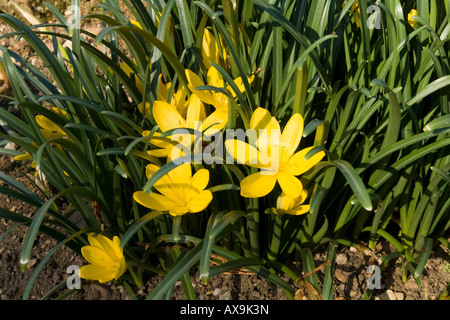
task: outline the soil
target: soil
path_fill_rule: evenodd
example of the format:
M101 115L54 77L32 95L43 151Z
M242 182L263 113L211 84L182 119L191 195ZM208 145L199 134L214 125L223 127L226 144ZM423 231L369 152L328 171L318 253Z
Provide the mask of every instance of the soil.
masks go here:
M370 298L376 300L436 300L450 282L450 250L442 245L437 245L433 250L424 272L420 277L421 288L410 275L405 284L402 280L402 270L399 266L399 261L391 261L381 274L381 288L374 290ZM55 245L56 241L43 235L37 237L28 268L24 273L19 268L19 258L23 240L27 230L25 226L0 218L0 300L15 300L22 299L23 292L32 273L45 256ZM200 283L197 270L191 270L191 277L197 300L284 300L288 298L282 289L255 274L240 272L219 275L211 278L209 286ZM337 256L335 266L335 276L333 282L335 299L350 300L362 300L366 291L368 274L367 269L373 262L372 257L352 247L341 247ZM28 299L40 299L47 293L70 276L66 269L71 265L81 266L87 262L70 249L63 247L58 250L46 264L38 276ZM112 283L102 284L87 282L82 282L79 290L64 298L70 300L128 300L133 298L121 283ZM27 176L33 179L33 170L24 163L14 161L9 156L0 156L0 170L33 189ZM0 193L0 207L30 217L34 215L37 209ZM41 63L33 54L29 46L22 40L18 42L13 38L0 40L0 46L4 46L25 56L31 56L30 60L37 66ZM161 276L148 276L144 286L132 288L137 299L144 299L161 280ZM0 106L14 112L5 96L12 95L11 91L5 84L0 75ZM378 258L395 251L389 243L381 242L372 253ZM315 263L319 268L325 261L326 247L320 247L314 252ZM172 296L174 300L186 299L180 283L177 283ZM40 19L48 19L48 13L37 5L34 12ZM291 263L290 268L300 276L303 272L301 264ZM17 14L13 7L1 3L0 9L12 14ZM0 21L0 35L11 32L11 28ZM50 298L55 298L66 290L64 285L61 290L57 290ZM323 280L323 269L318 268L317 273L321 285ZM97 25L93 23L84 27L95 33ZM87 4L93 4L97 1L83 1ZM302 288L297 284L293 284L296 289ZM17 3L27 3L27 0L21 0ZM309 299L307 295L297 298ZM0 186L6 186L1 180ZM446 234L446 239L450 239L450 235ZM10 144L11 149L17 147Z

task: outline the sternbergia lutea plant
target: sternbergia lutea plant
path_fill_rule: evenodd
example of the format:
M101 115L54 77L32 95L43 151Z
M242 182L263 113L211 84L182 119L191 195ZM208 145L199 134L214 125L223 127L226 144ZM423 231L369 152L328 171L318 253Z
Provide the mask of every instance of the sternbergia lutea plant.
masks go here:
M66 246L87 259L79 275L88 281L121 281L133 297L133 285L141 285L156 272L164 277L147 299L169 299L176 282L180 279L187 298L196 299L189 272L196 267L204 284L213 276L243 267L281 287L289 298L294 299L295 289L282 275L313 288L312 298L333 299L334 260L339 246L352 246L370 255L379 241L389 241L397 251L378 260L382 268L392 259L400 259L405 281L410 276L418 280L432 249L439 243L450 246L443 235L450 227L449 47L450 1L397 0L372 2L365 0L271 1L99 0L95 11L82 16L78 9L68 20L50 3L46 4L57 20L33 27L4 12L0 18L16 31L0 37L21 37L42 61L43 69L8 48L2 47L0 59L14 94L10 101L20 117L0 108L0 148L13 141L20 150L0 149L1 153L32 163L38 174L38 193L0 171L1 192L37 207L32 219L0 207L0 216L27 227L20 259L21 267L25 270L38 232L54 238L58 243L35 268L22 298L28 299L32 286L43 267L59 247ZM314 254L321 246L327 249L323 283L315 272ZM84 21L95 21L103 26L97 35L83 29ZM66 200L73 210L61 215L56 200ZM301 262L302 271L287 268L287 261ZM83 225L76 225L70 221L70 215L80 215ZM72 0L72 8L80 8L80 0ZM44 297L51 297L63 284Z

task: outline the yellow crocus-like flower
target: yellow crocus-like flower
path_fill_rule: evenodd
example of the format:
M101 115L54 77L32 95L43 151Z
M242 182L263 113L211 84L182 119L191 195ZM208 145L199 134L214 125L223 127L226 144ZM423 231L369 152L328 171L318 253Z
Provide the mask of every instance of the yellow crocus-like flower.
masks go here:
M41 133L46 140L49 140L57 138L62 138L67 137L66 132L48 118L42 115L36 115L35 119L40 128ZM32 159L32 155L26 153L14 157L14 161L24 161ZM59 108L53 107L52 106L51 110L56 113L65 117L67 117L67 112ZM64 151L60 145L55 146L62 152ZM31 167L36 168L35 162L32 161ZM36 143L32 142L32 145L37 148L39 147ZM36 178L38 175L38 171L35 174Z
M417 20L412 19L412 17L414 17L418 15L418 14L417 10L413 9L412 9L408 15L408 23L414 28L415 24L416 26Z
M159 193L149 193L142 191L138 191L133 194L135 201L144 206L151 209L161 211L168 211L171 216L179 216L188 213L195 213L203 211L209 204L212 200L213 196L210 190L204 190L207 186L209 182L209 171L206 169L199 169L192 177L191 166L188 162L180 165L174 169L170 171L153 185ZM153 164L149 164L146 168L146 174L149 179L160 167Z
M360 27L360 25L359 21L361 18L361 14L359 6L359 2L357 1L355 1L352 6L351 10L355 15L355 21L358 28ZM343 2L342 7L344 7L345 3L344 4Z
M79 275L82 278L90 280L97 280L101 283L105 283L114 279L117 280L123 275L127 268L127 264L123 252L123 248L120 248L120 239L115 235L112 240L107 237L99 234L95 237L93 232L88 235L89 246L82 247L81 252L83 256L90 264L80 268Z
M35 117L36 121L41 128L40 130L45 139L50 140L50 139L66 137L67 135L65 131L63 130L57 125L46 117L42 115L39 115ZM67 117L67 113L63 110L55 107L52 108L53 113L54 112L65 117Z
M201 123L205 118L205 112L204 105L196 95L192 94L187 102L187 106L185 116L182 108L181 113L176 104L170 104L164 101L159 100L154 102L152 108L153 116L161 131L164 132L174 129L192 129L200 131L202 130ZM176 143L172 143L159 138L160 133L155 133L153 138L150 141L150 143L160 149L148 150L149 155L157 157L162 157L175 156L171 154ZM178 142L182 144L183 148L189 149L194 140L192 135L187 133L176 133L169 137L173 142ZM150 108L150 104L146 103L146 108L147 116L149 116ZM143 131L142 136L148 136L151 131ZM138 108L142 109L142 105Z
M196 74L190 70L186 70L186 74L189 84L189 89L194 93L205 103L212 105L215 109L203 122L203 128L210 128L205 131L205 135L209 136L224 128L228 122L228 116L229 100L228 96L220 92L205 90L198 90L195 88L206 85L204 83ZM207 85L220 88L224 88L224 81L222 76L216 68L210 67L207 73ZM241 93L245 93L245 89L241 77L234 80ZM229 84L226 89L230 91L233 97L237 96ZM253 82L254 76L252 76L247 80L250 84Z
M184 117L186 117L188 107L190 102L188 98L188 89L183 85L179 83L178 89L174 90L172 95L170 98L170 104L175 106L179 113ZM169 94L172 86L171 82L164 83L162 80L162 73L159 77L158 94L158 99L162 101L169 101Z
M208 29L205 29L203 34L202 43L202 48L201 55L203 63L207 70L211 68L211 62L213 62L224 67L225 67L225 63L222 63L222 59L223 58L226 62L227 53L221 41L222 55L221 59L219 47L215 37Z
M272 208L271 211L273 213L280 215L280 216L285 214L292 215L302 215L310 211L310 205L303 204L308 196L307 190L303 189L299 197L295 198L288 197L283 191L277 199L276 208Z
M120 67L127 75L127 76L131 78L134 77L136 87L142 94L144 90L144 85L140 78L139 78L128 64L124 62L123 61L120 65ZM136 63L134 59L133 58L133 62L136 66Z
M361 18L361 14L358 1L355 1L352 6L352 12L354 12L357 18L355 18L355 21L358 28L360 27L360 23L359 21Z
M253 129L256 135L251 144L245 142L237 139L230 139L225 142L225 146L229 154L241 164L245 164L252 167L261 169L260 171L244 178L240 185L242 197L257 198L262 197L270 193L278 182L283 192L288 196L295 199L301 196L303 190L303 186L300 180L296 177L306 172L316 165L326 155L322 150L305 161L305 155L314 147L306 148L298 152L296 150L300 143L303 132L303 117L299 114L295 114L290 118L282 133L279 124L276 118L271 116L268 110L262 108L258 108L253 112L250 122L250 128Z

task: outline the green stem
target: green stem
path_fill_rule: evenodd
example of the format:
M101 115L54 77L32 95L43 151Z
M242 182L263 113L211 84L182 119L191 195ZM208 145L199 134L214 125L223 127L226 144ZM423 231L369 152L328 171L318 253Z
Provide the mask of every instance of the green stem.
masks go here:
M281 235L282 233L282 217L278 215L274 214L274 219L272 220L273 224L273 229L272 236L270 240L270 245L269 250L267 255L269 260L276 260L279 252Z

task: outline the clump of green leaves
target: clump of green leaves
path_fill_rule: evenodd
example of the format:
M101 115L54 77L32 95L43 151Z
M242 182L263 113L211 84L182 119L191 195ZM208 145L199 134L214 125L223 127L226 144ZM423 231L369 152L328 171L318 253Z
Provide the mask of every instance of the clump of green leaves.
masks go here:
M0 18L17 31L1 37L20 36L27 41L48 69L50 77L8 48L2 48L2 59L15 96L12 104L22 112L24 121L0 108L1 146L10 141L20 145L56 192L41 192L45 197L35 194L19 182L0 172L0 178L10 186L0 191L35 206L38 213L31 219L2 208L0 216L28 226L20 263L25 269L37 233L42 232L58 240L57 248L66 245L79 254L87 242L87 234L93 232L120 237L129 270L120 281L142 284L146 273L160 273L166 277L149 295L148 299L169 298L175 283L181 279L187 298L196 298L187 272L197 265L204 283L213 275L244 267L282 287L290 298L294 297L294 288L278 276L283 272L296 281L299 277L283 264L290 258L301 262L309 284L325 299L333 299L333 265L338 245L359 246L364 241L369 251L383 238L393 244L398 252L381 258L383 267L390 259L401 258L405 281L409 274L418 279L436 242L448 244L442 236L450 227L449 95L450 78L448 1L380 1L376 12L369 14L369 1L230 1L123 1L134 19L120 12L118 0L104 0L97 5L104 12L75 18L98 21L104 28L98 35L76 28L64 18L54 6L48 5L60 23L44 25L47 31L40 31L2 12ZM196 172L206 168L210 173L209 190L215 196L206 210L174 218L166 213L148 210L133 200L135 191L154 192L159 180L180 166L174 162L154 155L156 140L168 143L175 128L163 129L152 111L156 101L162 101L172 108L171 103L187 101L194 94L220 94L228 98L223 114L227 121L221 129L249 129L252 115L258 108L266 109L283 128L293 115L300 113L305 124L299 149L313 145L305 160L323 152L325 158L300 178L310 200L310 211L302 216L275 215L280 190L276 188L266 196L256 199L242 199L239 188L242 179L257 171L243 164L212 165L204 162L193 165ZM55 201L63 196L81 216L87 228L80 228L58 212ZM315 272L314 253L320 245L328 245L324 281L321 285ZM209 66L205 61L206 48L218 58L209 62L221 84L210 83ZM205 114L211 115L220 99L204 99ZM42 267L52 254L53 249L34 272L24 296L28 297L30 288ZM367 22L379 13L380 29L368 28ZM418 9L414 27L407 21L410 9ZM192 85L187 70L198 76L203 85ZM209 266L212 254L223 259L214 267ZM206 28L216 42L204 40ZM159 168L147 176L149 163ZM177 100L183 89L188 92L185 99ZM1 148L0 152L14 156L19 154ZM48 48L43 39L49 36L53 44ZM71 41L71 48L61 46L64 41ZM37 89L37 94L28 87L27 82ZM188 133L195 134L195 128L189 128Z

